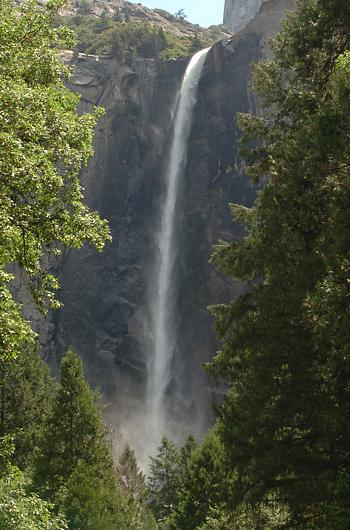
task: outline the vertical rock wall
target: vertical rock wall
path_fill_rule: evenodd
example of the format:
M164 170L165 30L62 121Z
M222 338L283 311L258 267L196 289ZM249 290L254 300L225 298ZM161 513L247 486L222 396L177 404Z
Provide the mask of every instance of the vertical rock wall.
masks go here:
M224 16L223 23L234 33L238 32L246 26L255 16L258 12L262 4L265 0L225 0Z
M186 65L184 60L161 63L151 59L135 59L131 65L120 64L116 59L80 56L75 74L70 78L70 87L82 95L80 111L89 110L93 104L104 106L107 112L98 125L95 142L95 156L82 176L87 202L109 220L114 242L101 255L88 247L78 251L68 250L55 268L62 284L61 297L65 307L52 315L43 352L52 363L71 345L84 359L90 383L101 388L104 397L106 418L136 445L139 434L137 428L145 391L149 339L148 282L154 254L154 232L159 220L159 208L164 189L164 171L171 139L171 124L178 92ZM277 31L284 10L294 5L294 0L269 0L250 24L228 42L219 43L210 51L200 84L190 142L177 237L182 250L179 261L177 307L178 353L173 366L173 376L167 396L174 417L174 432L184 429L200 436L208 422L209 401L213 395L211 386L202 369L202 363L210 359L218 347L207 305L228 301L242 292L245 286L221 276L208 261L213 247L218 239L242 238L243 228L232 222L228 207L229 202L251 205L256 193L246 177L242 163L237 154L239 134L234 121L237 112L255 111L255 102L249 91L250 65L266 55L266 38Z
M87 110L93 102L104 106L107 112L99 124L95 144L96 155L82 176L88 202L110 221L113 240L102 255L89 248L67 252L57 270L62 285L61 296L64 307L53 315L53 331L48 351L57 351L60 355L71 345L84 359L90 381L102 389L106 404L106 416L119 430L135 432L145 393L147 355L149 346L148 280L154 254L154 234L159 218L159 208L164 189L163 178L171 137L171 120L186 62L182 60L159 64L151 60L137 60L130 66L120 65L114 59L97 60L92 57L80 57L75 75L70 80L72 89L82 93L81 111ZM211 319L207 310L209 304L225 301L243 291L241 285L220 276L209 263L212 246L221 238L241 237L242 229L232 223L227 205L231 201L252 204L255 194L235 154L237 135L234 118L237 111L249 110L248 80L251 62L259 59L259 43L256 35L250 35L242 42L216 45L211 52L200 83L199 96L190 141L181 208L182 214L176 231L181 251L179 259L177 304L178 354L174 361L173 376L167 395L174 420L174 434L180 425L187 425L190 432L200 435L207 424L211 392L201 364L210 359L217 347Z

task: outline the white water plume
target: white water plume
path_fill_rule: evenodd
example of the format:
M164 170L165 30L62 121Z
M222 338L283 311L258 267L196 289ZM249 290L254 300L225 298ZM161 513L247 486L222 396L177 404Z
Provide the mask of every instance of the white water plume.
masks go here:
M173 136L166 176L166 194L161 211L160 226L157 235L157 254L156 258L154 292L150 301L151 307L151 322L153 338L153 348L149 359L148 370L148 378L145 409L145 426L147 434L147 446L153 452L164 434L169 434L167 426L166 395L171 378L171 372L172 362L176 352L176 314L176 291L174 283L175 271L175 264L177 253L175 231L180 186L186 164L189 139L200 77L209 48L195 54L188 65L183 81L174 120Z

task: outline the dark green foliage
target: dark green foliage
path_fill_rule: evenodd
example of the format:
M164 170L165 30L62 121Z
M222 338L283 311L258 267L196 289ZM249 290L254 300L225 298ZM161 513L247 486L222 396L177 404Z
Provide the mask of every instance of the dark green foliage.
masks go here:
M198 38L200 37L196 36L192 38L191 47L191 54L193 54L203 48L203 42Z
M0 363L0 436L11 435L15 447L14 456L14 462L21 468L27 467L33 457L42 430L42 426L48 415L51 405L54 385L47 366L45 362L41 360L37 352L33 349L29 349L20 353L15 360Z
M162 438L156 457L151 457L150 474L148 478L147 490L147 494L150 506L154 514L160 529L168 530L178 527L173 526L173 516L177 511L179 503L188 485L188 479L190 471L190 464L197 445L193 436L189 436L184 444L179 450L166 436ZM124 453L123 460L129 461L129 451L127 447L127 452ZM131 467L134 471L128 474L135 477L135 466L131 460ZM122 478L125 474L121 473Z
M119 459L119 464L117 468L120 485L126 497L128 508L132 516L132 527L136 530L155 530L157 525L152 513L146 505L147 498L148 494L144 475L139 468L134 451L127 445L126 445Z
M100 459L95 463L79 460L60 492L56 503L65 514L71 530L131 530L132 515L128 511L126 501L116 483L116 479L109 463L109 469Z
M0 415L4 432L12 434L15 445L5 455L5 466L0 477L2 492L0 496L0 521L4 530L17 530L23 518L28 517L28 529L47 528L39 524L53 524L59 520L51 516L50 505L26 491L33 489L28 477L7 462L11 459L25 467L33 468L35 488L47 501L54 503L56 509L65 514L71 530L151 530L157 528L154 518L146 506L146 489L144 477L139 470L134 454L130 448L125 448L117 471L114 470L109 450L105 438L105 431L99 411L96 405L96 397L83 378L82 363L74 353L69 352L62 362L61 382L52 405L53 384L44 362L32 350L22 354L9 364L3 365L0 394L1 402ZM27 515L31 506L35 508L37 515L33 518L38 526L31 526L33 520ZM13 503L13 524L18 526L11 526L7 514Z
M180 484L185 480L188 473L188 469L194 452L198 445L193 435L189 435L184 444L180 449L179 456L179 480Z
M209 46L213 44L215 40L208 37L205 37L198 35L191 37L178 37L171 33L166 33L167 46L163 49L165 50L160 54L160 59L165 60L173 58L187 57L192 55L199 50Z
M110 452L105 439L105 431L100 412L96 403L96 396L84 379L82 361L74 352L70 351L63 357L61 365L60 384L53 403L52 412L45 426L34 468L34 483L38 492L45 498L63 508L72 529L85 530L89 528L96 530L106 530L120 524L124 511L122 496L118 486Z
M41 490L50 498L54 498L60 487L64 485L80 461L95 464L101 458L104 466L109 466L110 458L104 438L105 434L102 420L96 404L96 396L89 387L84 378L82 361L74 352L70 351L63 357L61 365L60 382L53 404L53 408L47 423L36 465L36 481Z
M53 21L63 4L62 0L52 0L39 6L33 1L17 7L9 0L1 0L0 7L0 296L0 434L1 439L0 452L0 530L61 530L67 527L62 517L57 515L62 509L68 515L70 530L121 530L154 528L154 521L144 507L135 507L120 488L105 436L105 431L95 395L84 380L81 361L71 352L63 359L60 385L53 401L54 387L46 366L32 347L35 335L25 321L8 285L20 269L38 306L44 311L49 307L59 307L53 292L59 287L57 279L47 272L47 253L59 254L64 246L77 247L89 242L100 251L109 235L107 223L82 202L83 192L77 174L92 153L93 128L101 112L80 116L75 112L79 97L65 88L64 80L70 73L61 60L60 49L73 46L73 33L66 28L53 28ZM101 16L98 30L103 33L109 26L109 19ZM145 516L145 527L138 523L141 511ZM45 500L39 498L32 489L41 493Z
M150 497L150 506L155 516L157 521L163 521L168 518L177 502L179 487L179 453L174 443L164 436L161 441L156 457L151 457L150 474L148 481L148 489Z
M217 504L210 508L205 520L204 524L196 528L196 530L280 530L283 528L288 528L289 518L289 513L287 508L271 496L262 503L255 505L251 505L244 503L236 507L233 512L225 503Z
M145 475L141 472L137 462L135 454L131 447L127 444L124 448L119 460L118 470L121 484L124 489L134 495L141 498L146 495Z
M220 505L223 498L223 492L228 493L230 485L230 477L225 462L225 454L223 446L216 432L212 431L207 435L202 443L197 446L192 438L188 439L181 451L182 470L180 477L177 503L170 519L169 528L173 530L194 530L200 527L206 520L212 506Z
M267 185L259 194L254 210L232 206L234 217L249 226L248 235L239 243L219 243L212 259L224 273L250 282L251 291L231 304L213 308L222 348L210 368L229 383L229 390L220 410L219 430L231 465L238 473L237 485L228 501L234 511L242 502L265 503L270 495L290 507L288 528L328 530L350 526L347 494L350 475L350 332L349 322L350 226L350 146L348 140L350 130L349 93L350 3L344 0L307 0L299 3L298 11L289 20L274 45L275 59L255 67L254 87L266 109L265 119L242 115L239 119L244 141L258 140L256 148L244 151L252 177L257 182L267 180Z

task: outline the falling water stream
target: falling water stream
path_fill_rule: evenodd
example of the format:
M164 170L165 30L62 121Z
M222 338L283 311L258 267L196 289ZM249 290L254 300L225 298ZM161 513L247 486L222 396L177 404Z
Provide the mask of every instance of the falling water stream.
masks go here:
M151 302L151 321L153 340L153 346L149 361L146 401L146 412L147 430L151 438L148 442L150 447L155 448L163 435L167 433L166 392L171 379L171 371L172 363L176 350L175 315L175 307L176 293L174 283L174 271L177 252L175 233L180 185L185 168L187 159L188 144L191 128L194 108L197 100L197 93L200 77L209 48L194 54L187 68L183 81L174 120L173 137L168 165L166 173L166 194L161 211L160 224L157 234L157 253L154 290Z

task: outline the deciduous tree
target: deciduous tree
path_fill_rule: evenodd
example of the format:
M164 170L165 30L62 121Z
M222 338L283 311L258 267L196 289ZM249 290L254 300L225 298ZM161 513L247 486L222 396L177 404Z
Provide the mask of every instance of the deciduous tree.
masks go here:
M60 58L60 50L72 44L72 34L64 28L53 28L53 19L64 2L60 0L51 0L39 8L35 2L28 2L17 8L11 0L2 0L0 6L0 235L0 358L15 357L22 345L34 339L28 322L23 320L19 306L14 300L9 289L9 283L15 276L8 271L8 265L17 265L26 272L32 294L41 307L57 307L54 292L58 287L57 279L47 272L47 253L60 253L62 246L81 247L86 241L101 250L109 236L107 223L101 220L96 212L90 211L83 201L83 191L77 174L92 153L93 130L100 112L79 116L76 111L78 97L64 87L64 78L70 74Z

